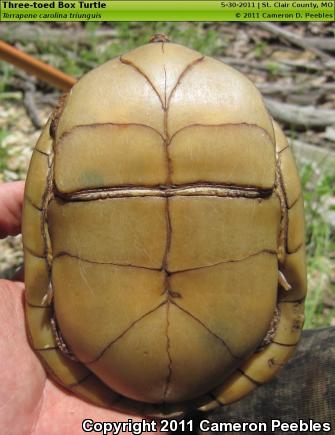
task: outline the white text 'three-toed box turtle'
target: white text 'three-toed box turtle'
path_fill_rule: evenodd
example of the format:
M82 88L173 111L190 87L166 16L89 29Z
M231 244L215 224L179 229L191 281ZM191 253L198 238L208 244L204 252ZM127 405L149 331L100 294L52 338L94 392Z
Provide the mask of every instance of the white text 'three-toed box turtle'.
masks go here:
M299 339L303 321L303 303L306 292L303 198L296 167L288 144L279 126L271 119L255 86L242 74L219 61L158 37L152 42L106 63L85 75L72 89L45 127L33 153L26 185L23 225L25 255L27 323L32 346L53 378L74 393L99 405L127 412L151 415L177 415L193 408L206 410L238 400L272 377L291 355Z

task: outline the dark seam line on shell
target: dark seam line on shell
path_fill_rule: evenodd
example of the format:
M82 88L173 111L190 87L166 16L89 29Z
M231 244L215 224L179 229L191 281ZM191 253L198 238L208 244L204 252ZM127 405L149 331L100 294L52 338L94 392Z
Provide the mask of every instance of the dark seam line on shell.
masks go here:
M40 212L44 209L39 207L32 201L32 200L28 195L27 193L24 198L28 201L31 205L32 206Z
M53 111L49 119L50 121L48 131L50 139L54 142L56 139L57 131L60 119L61 119L65 106L69 96L70 92L67 92L59 97L57 101L56 106Z
M269 249L265 249L254 253L250 254L244 257L236 259L225 260L209 265L186 269L175 271L169 271L170 274L174 274L187 272L201 269L214 267L219 265L228 263L241 262L255 256L265 253L272 255L277 255L277 251Z
M241 199L250 199L254 200L257 199L261 200L266 199L271 195L256 192L246 191L235 191L224 189L220 192L211 192L210 190L202 192L194 192L188 193L189 188L181 191L177 190L175 192L171 191L153 191L150 193L138 193L135 188L133 193L122 193L122 191L98 192L82 193L69 196L64 196L56 193L55 197L64 201L64 203L89 202L99 200L111 200L129 198L129 199L138 198L165 198L182 197L186 198L193 197L207 197ZM221 188L213 188L218 190Z
M172 360L170 352L170 348L169 327L170 326L169 319L169 314L170 304L168 300L167 299L166 308L166 329L165 334L166 332L167 345L166 352L167 350L168 364L168 371L164 390L163 395L163 402L165 402L168 391L170 385L172 374Z
M285 300L279 300L278 303L283 304L283 303L288 304L292 303L293 304L300 304L304 302L306 298L306 296L302 297L302 298L291 301Z
M279 181L280 185L285 202L286 208L287 211L288 209L288 203L287 194L285 189L284 178L281 166L282 162L281 161L280 156L278 156L278 163ZM288 223L288 216L287 218L287 225ZM288 233L288 230L287 231Z
M69 384L65 385L69 388L73 388L83 383L92 376L94 375L92 374L94 373L90 372L81 379L78 381L74 383Z
M161 267L164 272L165 276L164 283L164 292L166 295L166 301L167 305L166 312L166 328L165 332L167 341L167 345L166 349L168 361L168 370L167 377L163 394L163 403L165 401L170 383L172 374L172 361L170 353L170 339L168 334L169 330L169 312L170 308L169 297L169 277L167 269L167 261L170 248L171 240L171 236L172 228L170 218L169 203L169 199L166 197L165 204L166 233L166 244Z
M235 355L233 353L230 348L224 340L210 329L199 319L190 312L182 307L172 300L169 301L186 314L188 315L201 325L213 336L225 346L228 351L234 359L242 360L242 358Z
M44 192L42 200L42 207L41 232L43 238L44 246L44 255L46 263L48 278L48 289L45 296L52 306L52 294L51 277L52 259L51 246L51 242L47 220L48 206L50 199L53 195L53 174L54 166L53 168L54 158L54 141L53 141L48 163L49 163L47 177L46 181L47 183Z
M59 257L66 256L80 260L86 262L94 264L98 264L115 266L120 267L130 267L143 269L156 271L160 272L166 270L169 274L169 275L186 272L200 269L214 267L221 264L238 262L243 261L251 257L259 255L263 253L267 253L271 255L277 255L277 251L269 249L265 249L238 259L234 259L226 260L216 263L209 265L186 269L174 271L169 271L165 269L163 265L159 268L153 268L142 266L138 266L131 264L119 264L115 263L101 262L85 259L80 257L63 251L54 256L54 260Z
M164 124L165 144L166 152L168 167L168 180L170 183L172 172L173 172L172 165L172 161L168 149L171 140L168 128L168 119L169 111L171 100L177 88L180 84L183 78L192 67L205 58L202 55L201 57L193 61L185 67L179 76L174 86L171 91L164 108L165 112L164 113ZM166 89L166 70L164 64L165 80L165 91ZM166 100L166 91L165 93L165 102Z
M163 66L164 72L164 105L163 110L164 108L163 117L164 139L164 147L165 157L167 168L167 177L166 179L167 183L171 184L171 177L173 172L172 165L172 161L168 151L169 132L168 131L168 117L167 96L167 74L165 65Z
M259 344L255 351L255 353L257 353L261 352L266 348L272 343L281 320L281 311L279 306L278 303L276 303L273 315L269 325L268 326L267 331L262 340Z
M172 372L172 361L170 353L169 323L169 313L170 307L168 291L169 291L169 276L167 270L167 259L171 242L171 233L172 229L171 225L169 207L169 200L167 197L165 201L166 231L166 245L161 267L165 274L164 285L164 292L166 295L166 328L165 333L167 342L166 349L168 364L167 376L165 386L163 393L163 403L165 401L171 380ZM170 98L167 100L167 73L165 64L163 65L164 75L164 104L162 101L163 112L164 144L165 155L167 167L167 182L171 184L172 166L172 161L168 151L169 132L168 131L168 111Z
M272 117L270 116L269 115L271 125L271 129L272 137L274 139L271 139L273 144L274 144L274 148L275 154L277 150L276 139L274 125L274 121ZM263 101L263 98L261 93L258 89L260 95ZM263 102L264 104L264 101Z
M171 243L171 234L172 230L170 217L169 206L169 200L170 199L166 198L165 212L166 226L166 244L164 254L163 256L161 269L166 273L167 273L167 259Z
M240 190L250 192L268 194L272 193L274 186L268 188L264 188L257 186L245 185L241 185L227 184L215 182L210 182L201 180L193 183L173 184L165 184L167 185L158 184L154 186L140 186L134 185L118 186L121 188L132 188L136 189L140 188L147 189L158 189L164 191L167 189L179 189L200 188L220 188L230 190ZM119 188L116 185L115 188ZM114 189L114 186L111 188Z
M39 348L33 348L34 351L41 352L54 350L58 350L58 347L56 346L49 346L51 347Z
M135 64L132 61L125 59L121 56L120 57L120 62L131 67L139 73L148 83L151 87L152 89L159 99L160 102L163 109L164 111L165 107L163 101L158 91L148 76Z
M254 384L261 387L262 383L257 381L244 372L242 369L238 368L237 371L239 372Z
M243 126L256 128L262 130L270 140L271 145L273 145L273 141L269 133L262 127L256 124L243 122L240 122L236 123L222 123L216 124L196 123L187 125L174 132L170 139L169 144L173 141L174 137L182 131L189 128L198 127L203 127L207 128L214 127L238 126Z
M80 362L79 361L66 342L63 336L57 320L57 316L55 310L53 310L53 311L50 318L50 323L51 329L59 351L60 351L62 355L71 360L76 362Z
M51 261L49 257L51 246L49 246L50 242L49 229L48 230L47 217L48 205L51 197L53 194L53 164L54 150L52 147L52 151L49 157L50 161L50 164L47 176L47 184L43 195L42 202L43 206L42 207L42 220L41 218L42 224L41 232L44 242L45 256L47 263L48 269L49 283L51 279Z
M26 304L30 307L44 309L50 309L53 307L50 305L38 305L30 303L27 299L26 301Z
M164 111L166 111L167 105L167 76L166 67L164 63L163 67L164 73Z
M276 169L276 189L275 189L279 199L281 214L280 227L278 244L279 252L279 259L282 263L285 259L287 252L288 225L288 219L287 202L283 185L282 175L280 167L280 159L278 154L276 154L275 171ZM280 257L283 256L283 258Z
M297 345L299 341L293 344L287 344L283 343L273 340L272 343L285 347L293 347L297 346Z
M167 103L167 111L170 106L170 103L173 96L176 90L180 84L184 77L195 65L199 63L205 59L205 56L201 56L201 57L194 60L184 68L184 69L179 76L176 83L170 93Z
M38 258L45 259L46 259L45 255L36 254L33 250L26 245L23 245L24 250L26 250L28 252L32 255Z
M221 189L228 192L231 191L233 195L245 192L246 194L259 195L260 198L270 196L273 192L274 186L266 189L255 186L243 186L205 182L197 182L195 183L173 185L175 184L165 185L159 184L152 186L121 185L101 187L99 188L84 189L67 193L63 193L56 190L55 195L65 201L80 200L80 195L111 193L129 190L129 196L132 190L137 191L142 190L151 191L154 193L160 194L164 198L164 193L168 192L167 197L170 190L173 197L173 191L179 191L199 188L208 189ZM257 199L258 196L252 196L252 198L256 197ZM142 195L146 197L151 195Z
M54 111L54 115L50 125L49 133L52 140L52 147L49 159L49 169L47 179L47 185L43 196L43 200L42 231L44 242L48 276L48 289L45 295L46 300L50 302L52 310L49 319L49 327L51 328L52 334L58 348L58 351L61 350L57 340L58 338L53 327L54 323L53 324L55 313L53 301L52 270L52 252L51 239L48 224L48 209L50 201L53 197L54 175L55 140L57 126L64 107L66 97L64 95L59 101L59 106L56 113ZM51 136L53 131L53 139ZM53 130L51 129L53 124Z
M165 139L161 132L160 132L156 129L153 127L146 124L136 123L123 123L105 122L101 122L103 123L99 123L83 124L77 125L71 128L67 131L62 134L57 143L57 146L62 140L63 142L64 138L72 134L76 129L85 128L97 128L101 126L109 126L107 125L114 126L125 127L129 126L142 127L147 128L153 131L159 135L161 137L162 141L165 141Z
M280 154L286 150L290 148L288 144L287 146L286 146L282 149L279 151L277 151L277 154Z
M74 255L64 251L58 253L53 257L54 261L55 259L63 256L67 256L73 258L86 262L94 264L108 265L120 267L130 267L149 270L157 271L161 271L163 269L159 268L152 268L144 266L140 266L132 264L121 264L109 262L100 262L92 260L85 259L80 257L76 255Z
M201 193L188 194L178 193L175 194L171 193L164 193L162 194L122 194L108 194L108 193L100 195L99 194L90 196L91 195L79 196L65 199L64 197L56 195L55 197L64 200L65 203L88 202L98 200L110 200L121 199L130 198L128 199L137 198L165 198L182 197L184 198L197 197L201 198L206 197L220 198L245 199L262 199L267 198L261 195L233 194Z
M107 122L98 123L84 124L77 125L71 128L67 131L62 134L57 143L58 144L67 136L77 129L90 127L95 128L102 126L108 125L115 126L135 126L147 128L152 130L158 134L161 138L164 143L167 139L158 130L151 126L146 124L138 123L119 123ZM226 123L214 124L196 123L187 125L181 128L174 133L169 140L169 145L177 134L185 129L196 127L206 127L208 128L213 127L236 126L244 125L248 127L254 127L259 129L263 131L269 138L272 144L274 144L268 132L264 129L256 124L242 122L238 123Z
M47 157L48 159L50 156L51 155L47 153L38 149L35 147L33 150L33 152L37 152Z
M98 355L95 359L86 362L82 361L81 362L86 365L93 364L97 362L104 354L108 349L120 339L136 324L142 320L142 319L151 314L167 303L167 300L166 300L162 302L157 306L151 310L147 312L134 321L120 334L107 345Z
M301 190L298 196L291 204L287 209L289 210L293 208L298 202L302 196L302 192Z
M297 247L291 251L290 252L287 248L287 254L293 254L297 252L304 244L304 242L301 243L297 246L299 247Z
M215 401L219 407L223 407L227 406L214 394L215 393L209 392L208 395L211 399Z

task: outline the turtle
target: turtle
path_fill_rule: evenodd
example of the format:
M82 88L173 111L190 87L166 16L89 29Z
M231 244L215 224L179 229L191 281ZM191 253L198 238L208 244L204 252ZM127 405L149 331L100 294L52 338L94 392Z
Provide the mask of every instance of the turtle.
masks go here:
M246 76L224 63L158 35L149 42L103 64L87 73L75 84L50 117L34 149L26 182L23 216L27 328L31 345L52 378L71 392L97 405L132 414L168 417L183 415L190 410L208 411L235 402L272 378L291 356L298 342L303 325L306 278L303 195L295 161L282 129L271 117L257 88Z

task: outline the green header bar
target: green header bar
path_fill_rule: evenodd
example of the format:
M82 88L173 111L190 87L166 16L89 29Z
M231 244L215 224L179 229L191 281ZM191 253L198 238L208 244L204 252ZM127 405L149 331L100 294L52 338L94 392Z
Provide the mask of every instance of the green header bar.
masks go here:
M278 1L274 0L260 1L250 1L182 0L112 0L98 1L88 0L84 1L76 0L0 0L0 21L334 21L335 13L335 0L324 1L320 0L295 0Z

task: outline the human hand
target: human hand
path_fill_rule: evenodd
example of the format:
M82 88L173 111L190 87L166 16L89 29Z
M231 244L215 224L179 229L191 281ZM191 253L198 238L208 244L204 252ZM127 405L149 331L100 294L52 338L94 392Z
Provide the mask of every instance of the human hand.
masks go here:
M119 413L92 405L78 398L52 382L47 376L39 360L31 348L26 335L24 305L24 284L19 281L0 280L0 415L0 433L8 435L72 435L83 434L82 425L82 420L89 418L95 421L127 421L130 416ZM24 182L0 183L0 239L9 235L17 235L20 231L24 186ZM133 421L141 419L132 417Z

